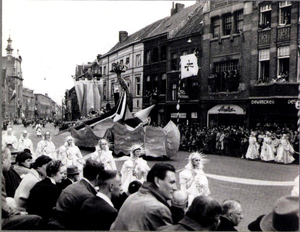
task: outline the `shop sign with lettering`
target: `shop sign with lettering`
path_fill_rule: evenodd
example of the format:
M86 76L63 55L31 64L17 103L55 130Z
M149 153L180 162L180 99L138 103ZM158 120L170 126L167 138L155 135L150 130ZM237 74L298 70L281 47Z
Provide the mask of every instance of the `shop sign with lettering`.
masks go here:
M297 104L295 103L299 100L297 99L289 99L287 103L288 104Z
M178 114L179 114L179 118L186 118L186 113L176 113L171 113L171 118L177 118L178 116Z
M251 104L266 105L270 105L275 104L275 100L268 100L265 99L261 100L251 100Z
M221 106L218 110L220 112L230 113L231 112L236 112L236 111L233 107L227 106L223 106L225 105Z

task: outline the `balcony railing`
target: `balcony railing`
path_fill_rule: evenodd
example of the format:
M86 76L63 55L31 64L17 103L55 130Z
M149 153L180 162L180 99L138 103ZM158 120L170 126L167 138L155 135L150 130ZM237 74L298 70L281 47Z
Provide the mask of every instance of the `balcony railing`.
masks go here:
M287 27L283 27L277 28L277 42L282 42L291 40L290 39L290 30L291 30L290 26L285 26Z
M258 32L259 36L259 44L260 46L265 45L270 45L271 32L270 28L269 30L262 30Z
M260 97L279 96L298 96L298 83L292 83L287 82L283 83L273 83L261 85L256 85L250 88L250 96L255 97Z

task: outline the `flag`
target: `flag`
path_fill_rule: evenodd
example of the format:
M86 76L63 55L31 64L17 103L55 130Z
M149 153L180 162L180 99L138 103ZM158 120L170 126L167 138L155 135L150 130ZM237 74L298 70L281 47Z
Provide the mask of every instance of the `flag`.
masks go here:
M16 96L16 90L13 90L12 95L10 99L10 101L14 99Z
M190 54L188 55L182 56L180 57L181 61L181 79L187 78L193 76L197 76L198 72L198 70L197 57L194 55L196 54Z

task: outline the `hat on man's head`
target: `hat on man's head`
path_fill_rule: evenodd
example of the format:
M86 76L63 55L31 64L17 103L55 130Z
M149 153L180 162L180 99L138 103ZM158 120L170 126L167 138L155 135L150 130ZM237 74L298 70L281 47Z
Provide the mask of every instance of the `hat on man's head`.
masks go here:
M80 171L79 171L77 166L73 165L71 165L67 167L67 175L75 175L80 173Z
M299 197L297 196L285 196L280 198L276 201L272 212L268 214L263 217L260 223L261 230L264 231L298 231L299 229Z

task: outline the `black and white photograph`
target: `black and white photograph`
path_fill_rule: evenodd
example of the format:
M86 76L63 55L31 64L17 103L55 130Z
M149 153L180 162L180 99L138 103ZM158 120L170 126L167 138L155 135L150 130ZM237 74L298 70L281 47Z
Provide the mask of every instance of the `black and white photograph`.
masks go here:
M183 1L159 0L155 1L53 0L1 0L2 33L1 88L1 203L2 211L1 230L30 230L153 231L299 231L299 151L300 129L300 2L296 1L189 0Z

